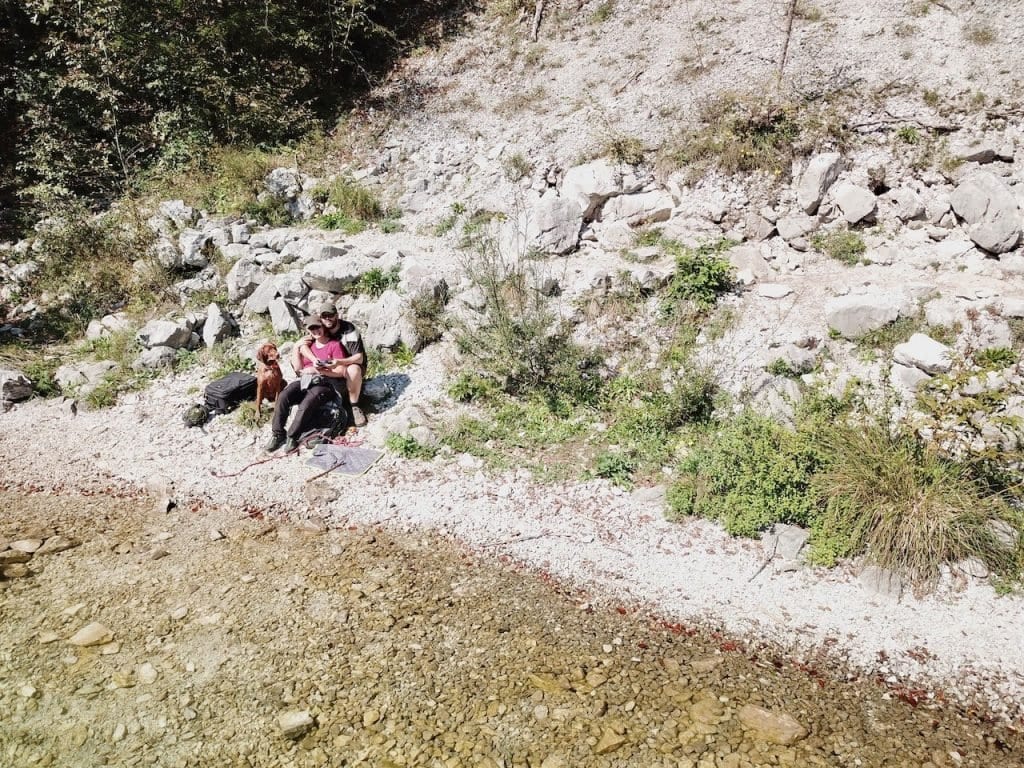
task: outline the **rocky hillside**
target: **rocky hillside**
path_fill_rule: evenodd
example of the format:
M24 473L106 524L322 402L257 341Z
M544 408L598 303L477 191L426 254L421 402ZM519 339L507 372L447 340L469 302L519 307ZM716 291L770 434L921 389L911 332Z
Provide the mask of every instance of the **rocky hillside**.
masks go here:
M168 432L163 418L178 415L218 366L243 366L261 339L294 340L303 314L329 298L361 327L376 360L365 394L376 410L361 437L409 457L438 460L418 467L416 492L396 503L390 491L404 469L372 486L366 521L434 525L480 543L500 505L514 543L526 508L542 539L582 524L589 504L596 515L622 509L615 536L588 532L586 560L568 533L561 550L517 550L514 556L581 581L637 575L636 595L690 615L720 601L721 583L706 584L691 608L680 604L678 566L689 554L691 533L668 532L649 512L714 517L731 533L756 534L776 523L798 523L802 529L777 529L765 557L740 544L753 576L731 579L737 607L723 621L755 631L752 609L770 597L748 587L787 539L772 589L818 589L807 610L834 602L820 590L836 589L808 566L868 553L885 569L855 567L870 597L842 596L848 614L814 630L814 642L833 643L869 614L863 602L942 580L945 596L965 590L995 620L984 652L964 648L962 660L984 670L1001 650L1014 608L987 584L1012 591L1022 564L1020 509L990 490L1012 488L1021 468L1024 328L1024 133L1019 85L1024 25L1016 3L912 2L519 2L491 2L441 47L417 49L341 126L317 158L258 169L254 196L244 204L188 186L147 205L118 274L87 261L77 289L35 290L95 242L69 233L60 217L41 222L33 237L2 247L4 370L0 375L6 420L25 427L56 414L91 439L106 434L111 444L76 462L80 472L102 466L131 484L171 466L188 495L242 504L254 497L278 513L306 489L295 474L262 467L234 490L216 486L204 471L213 462L248 462L255 424L217 420L208 432ZM840 512L863 507L909 478L896 508L935 513L914 531L872 523L872 540L857 540ZM890 487L851 494L838 455L880 459L896 478ZM94 309L84 346L32 347L49 323L81 308ZM927 562L892 562L878 555L884 543L901 550L905 534L924 541ZM921 614L903 606L898 623L886 652L905 652ZM71 418L78 404L23 403L35 393L63 394L111 414ZM788 640L801 630L794 604L780 597L772 617ZM947 661L962 634L943 607L935 609ZM331 524L348 520L333 494L308 504ZM121 231L126 203L80 231ZM880 646L871 622L855 662L868 668ZM1020 690L1020 663L1007 671L989 690ZM129 463L126 444L142 435L152 450ZM928 537L932 521L969 535ZM487 463L508 472L494 484L477 471ZM532 479L546 474L564 482L556 492ZM54 450L67 437L63 427L45 433ZM864 463L860 479L890 476ZM20 456L25 444L11 436L7 455ZM166 373L150 392L124 395ZM124 278L125 296L106 288ZM623 554L629 567L606 566Z

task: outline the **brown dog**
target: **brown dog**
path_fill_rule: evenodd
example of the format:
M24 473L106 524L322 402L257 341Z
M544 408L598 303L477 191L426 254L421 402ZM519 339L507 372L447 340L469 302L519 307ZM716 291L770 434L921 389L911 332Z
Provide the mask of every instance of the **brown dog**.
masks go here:
M284 387L283 375L279 363L279 351L274 343L264 343L256 353L257 367L257 389L255 402L257 413L260 413L262 401L265 399L273 404Z

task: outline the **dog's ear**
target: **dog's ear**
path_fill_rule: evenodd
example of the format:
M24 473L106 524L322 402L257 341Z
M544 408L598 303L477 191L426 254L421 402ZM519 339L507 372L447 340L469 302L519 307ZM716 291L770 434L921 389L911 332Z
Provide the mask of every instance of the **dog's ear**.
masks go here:
M267 345L262 345L258 350L256 354L256 358L258 362L265 364L267 363Z

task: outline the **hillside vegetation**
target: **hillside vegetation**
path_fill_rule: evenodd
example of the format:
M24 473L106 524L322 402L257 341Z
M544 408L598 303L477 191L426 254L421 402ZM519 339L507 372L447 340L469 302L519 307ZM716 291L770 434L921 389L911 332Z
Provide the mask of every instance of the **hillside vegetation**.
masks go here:
M276 145L328 127L413 44L424 44L450 31L445 22L458 18L462 3L396 0L328 0L318 3L276 0L263 3L106 0L84 3L59 0L30 0L22 3L6 2L0 10L0 25L6 31L0 50L0 207L8 209L3 222L9 229L46 204L71 194L97 202L108 202L138 182L141 173L178 168L218 145Z

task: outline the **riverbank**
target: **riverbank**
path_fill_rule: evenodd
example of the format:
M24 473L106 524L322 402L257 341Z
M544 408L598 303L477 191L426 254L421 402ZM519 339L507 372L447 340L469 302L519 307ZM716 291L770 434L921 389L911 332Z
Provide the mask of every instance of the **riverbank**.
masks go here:
M946 581L935 594L919 599L907 594L899 600L867 591L849 568L778 570L760 542L728 538L718 527L697 519L680 525L663 520L660 497L643 490L630 494L602 481L548 485L534 483L524 471L488 475L467 457L412 462L385 456L361 477L331 476L306 484L319 471L306 465L304 454L258 464L263 433L243 429L230 416L216 418L202 430L182 427L181 414L203 383L202 371L193 370L158 382L109 409L72 415L64 402L35 400L0 416L0 457L6 469L4 482L60 491L164 484L180 509L211 505L266 519L316 520L327 526L382 525L397 533L428 532L451 538L490 558L542 573L578 592L577 603L612 603L663 617L665 621L720 630L743 639L753 651L762 645L786 649L793 659L847 669L857 676L881 679L895 691L918 690L917 696L942 695L1009 721L1020 721L1024 696L1024 649L1018 641L1024 605L1020 596L999 596L983 580ZM439 364L427 354L419 356L402 397L412 402L430 394ZM217 479L210 470L228 474L245 469L234 477Z
M51 539L58 534L72 548L30 559L31 576L3 582L0 646L8 683L0 688L0 750L9 765L311 766L350 765L515 767L620 766L975 766L989 768L1019 765L1024 746L1020 732L972 719L940 699L911 702L867 680L840 680L775 655L749 656L721 635L655 624L632 612L582 605L580 595L530 573L495 566L489 552L475 552L420 530L410 536L357 525L326 529L309 521L257 519L229 506L185 505L154 515L151 496L104 484L97 474L83 493L19 487L0 491L2 534ZM105 636L83 646L79 632L89 625Z

